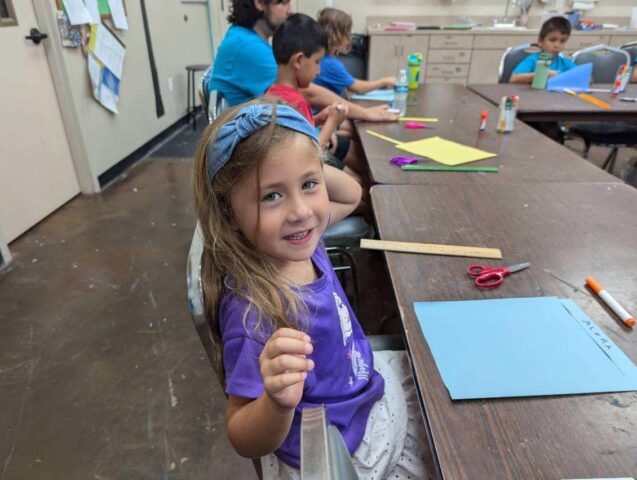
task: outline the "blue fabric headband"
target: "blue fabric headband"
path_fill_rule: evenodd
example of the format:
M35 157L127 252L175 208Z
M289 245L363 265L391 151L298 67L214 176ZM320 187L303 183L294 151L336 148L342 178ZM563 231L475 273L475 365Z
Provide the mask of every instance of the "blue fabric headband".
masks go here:
M273 104L254 104L241 108L233 120L223 125L219 130L216 136L209 143L207 154L208 169L211 179L228 162L234 150L239 143L251 135L257 130L269 124L272 117ZM277 104L276 111L276 124L308 136L318 144L318 140L315 129L303 116L290 106Z

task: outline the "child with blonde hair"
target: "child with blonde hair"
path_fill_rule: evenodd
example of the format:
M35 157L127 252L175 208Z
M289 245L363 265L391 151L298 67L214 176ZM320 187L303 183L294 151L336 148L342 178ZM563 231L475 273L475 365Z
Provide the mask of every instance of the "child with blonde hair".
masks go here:
M352 21L351 16L340 10L332 8L325 8L319 12L317 21L326 32L328 39L328 48L325 56L322 60L320 66L321 70L314 83L330 90L339 95L346 89L356 94L363 94L373 90L388 87L393 88L396 82L396 78L392 76L370 81L366 80L355 79L338 59L337 55L349 52L351 39Z
M332 269L320 239L327 227L348 215L360 201L361 188L350 176L321 162L323 157L314 128L293 108L270 99L261 99L227 110L204 132L196 153L194 183L196 210L204 241L201 270L206 316L211 325L217 358L214 364L227 393L227 429L230 441L240 456L262 459L265 478L299 478L301 409L324 403L330 423L339 428L361 478L429 478L431 473L425 460L430 459L415 391L405 352L373 352Z

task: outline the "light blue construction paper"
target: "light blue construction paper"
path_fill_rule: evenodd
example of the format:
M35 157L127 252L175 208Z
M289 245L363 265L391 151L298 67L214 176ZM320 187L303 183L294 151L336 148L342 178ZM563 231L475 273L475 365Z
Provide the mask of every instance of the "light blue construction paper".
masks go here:
M394 98L394 90L386 89L377 89L369 92L365 94L356 94L352 95L352 99L357 100L384 101L387 102L393 102Z
M548 79L547 88L550 91L557 91L561 92L567 89L577 92L582 92L589 91L593 65L592 63L587 63L566 71L552 78Z
M604 392L637 391L637 367L579 308L574 302L553 297L522 298L447 302L414 302L414 308L424 335L446 387L454 400L468 399L595 393Z

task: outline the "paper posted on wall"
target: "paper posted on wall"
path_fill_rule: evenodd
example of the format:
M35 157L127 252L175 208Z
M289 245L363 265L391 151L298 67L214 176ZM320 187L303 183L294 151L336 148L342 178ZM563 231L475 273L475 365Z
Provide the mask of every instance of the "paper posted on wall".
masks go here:
M119 88L122 75L125 52L125 46L104 24L91 26L91 35L89 44L88 65L88 70L94 97L99 103L112 112L118 113Z
M84 3L80 0L63 0L63 5L66 12L70 21L71 25L78 25L91 23L92 18Z
M124 30L128 30L128 25L122 0L109 0L109 4L113 22L116 28Z
M99 10L98 1L96 0L85 0L85 5L91 16L91 24L97 24L101 23L101 18Z

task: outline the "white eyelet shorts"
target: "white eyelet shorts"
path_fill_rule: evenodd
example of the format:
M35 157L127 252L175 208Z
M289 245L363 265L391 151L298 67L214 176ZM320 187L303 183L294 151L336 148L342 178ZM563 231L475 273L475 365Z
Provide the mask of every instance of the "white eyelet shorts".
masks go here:
M428 444L415 386L412 377L406 352L400 351L380 351L373 353L375 370L381 374L385 381L385 391L383 397L373 406L368 419L364 436L352 459L360 480L409 479L426 480L433 479L435 474L432 457ZM265 480L272 479L299 480L301 476L300 472L279 460L273 453L262 458L263 475Z

